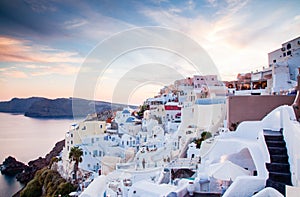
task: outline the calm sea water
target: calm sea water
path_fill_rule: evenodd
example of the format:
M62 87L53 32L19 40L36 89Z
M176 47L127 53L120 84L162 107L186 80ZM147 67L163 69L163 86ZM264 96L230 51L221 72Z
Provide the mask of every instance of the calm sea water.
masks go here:
M64 139L64 133L68 130L69 126L73 121L72 119L41 119L29 118L22 115L16 115L4 113L0 113L0 163L2 163L6 157L10 155L14 157L18 160L26 163L31 160L35 159L41 156L44 157L54 146L57 141ZM0 173L0 197L10 196L19 190L23 186L18 182L16 181L14 177L5 176Z

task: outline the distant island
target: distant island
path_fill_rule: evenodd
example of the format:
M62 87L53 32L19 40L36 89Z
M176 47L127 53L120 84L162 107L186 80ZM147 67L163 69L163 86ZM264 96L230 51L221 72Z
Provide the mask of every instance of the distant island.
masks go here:
M121 104L112 103L103 101L98 101L88 100L76 98L63 98L51 99L40 97L32 97L28 98L14 98L9 101L0 102L0 112L11 113L16 113L23 114L28 117L41 118L73 118L73 114L72 103L76 101L76 116L86 117L88 114L95 113L100 113L111 110L113 111L127 107L127 105ZM137 106L128 106L134 108Z

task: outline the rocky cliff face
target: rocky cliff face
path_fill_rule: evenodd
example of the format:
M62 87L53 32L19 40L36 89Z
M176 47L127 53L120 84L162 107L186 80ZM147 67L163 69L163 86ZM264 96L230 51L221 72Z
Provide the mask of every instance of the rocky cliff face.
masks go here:
M14 158L10 156L7 158L6 158L1 166L1 173L6 175L13 176L22 172L27 166L21 162L18 161Z
M57 142L54 147L44 158L40 157L38 159L30 161L28 164L29 165L25 167L24 171L16 175L17 180L21 182L22 183L28 183L34 176L36 172L37 171L49 165L51 161L52 158L58 156L59 154L62 150L65 143L65 141L63 140L58 142Z

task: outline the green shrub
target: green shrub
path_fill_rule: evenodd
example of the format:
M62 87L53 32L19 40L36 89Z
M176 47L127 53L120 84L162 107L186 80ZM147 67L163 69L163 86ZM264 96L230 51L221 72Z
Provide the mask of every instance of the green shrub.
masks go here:
M56 191L55 196L58 196L60 194L63 196L68 196L69 193L76 190L76 187L71 184L72 183L66 182L64 182L59 185L57 190Z
M20 194L21 197L40 197L42 194L42 187L39 183L38 179L36 178L34 178L34 179L30 181L27 185L22 191Z
M34 179L27 184L27 185L20 194L21 197L37 197L41 196L50 197L58 196L59 193L63 196L68 196L69 193L76 190L76 187L62 178L58 172L47 168L46 168L39 170L35 175Z

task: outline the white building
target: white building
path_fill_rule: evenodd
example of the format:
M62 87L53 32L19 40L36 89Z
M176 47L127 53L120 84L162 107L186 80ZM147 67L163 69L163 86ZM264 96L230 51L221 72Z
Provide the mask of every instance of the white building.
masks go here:
M283 64L283 63L289 67L290 79L295 81L297 80L296 78L298 74L298 69L300 66L300 37L298 37L294 39L286 42L282 44L281 48L269 53L268 55L269 65L270 67L274 66L278 64Z
M189 145L187 152L187 158L190 159L196 158L198 157L199 159L200 155L200 149L195 146L197 145L193 142L190 144Z
M120 146L126 149L130 148L131 147L135 147L137 146L137 142L135 137L127 134L123 134L121 138L121 141Z

